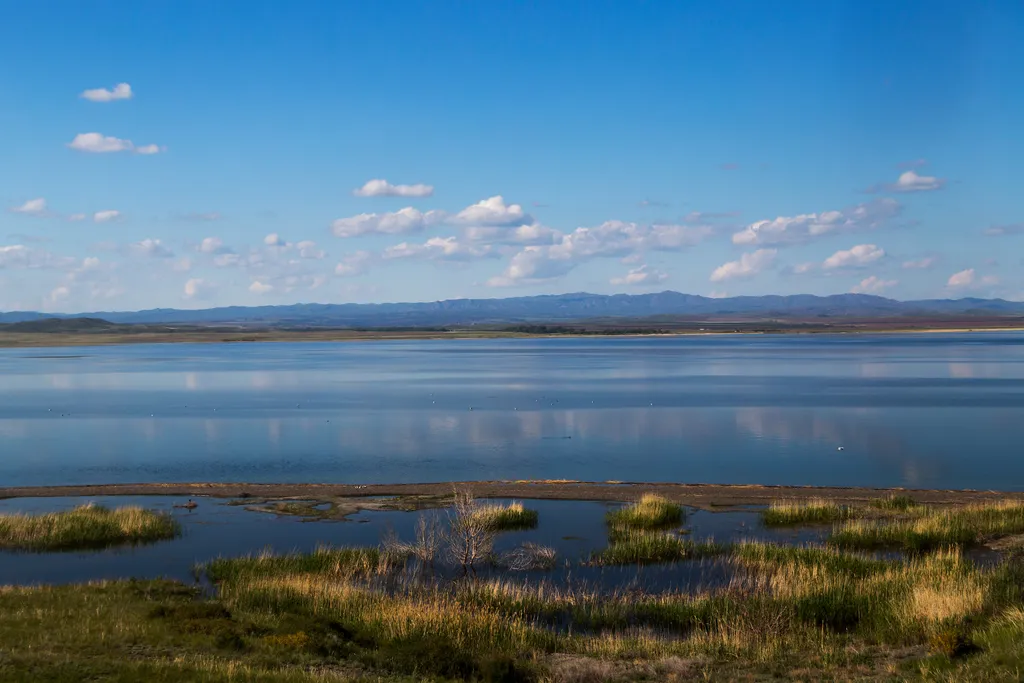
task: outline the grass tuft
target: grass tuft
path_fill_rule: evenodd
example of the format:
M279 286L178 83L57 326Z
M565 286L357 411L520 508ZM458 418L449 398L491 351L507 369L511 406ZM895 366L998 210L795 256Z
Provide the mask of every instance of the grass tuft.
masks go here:
M649 530L662 528L682 523L684 519L684 511L682 506L655 494L644 494L637 502L615 510L609 511L606 516L606 520L612 528L621 530L628 529Z
M538 521L538 511L525 508L521 502L513 502L507 505L481 505L476 507L471 514L475 521L482 523L489 531L504 531L536 528Z
M852 511L847 507L825 499L812 499L808 500L792 500L772 502L762 515L764 524L768 526L784 526L804 524L830 523L846 519L852 515Z
M89 504L68 511L40 514L0 514L0 547L7 549L37 551L66 551L103 548L112 546L149 543L177 537L181 532L180 525L169 515L131 506L112 509Z
M590 562L597 565L653 564L689 560L724 554L729 548L711 541L696 541L682 537L677 534L636 530L628 530L611 534L611 544L601 551L591 555Z
M888 511L896 511L905 512L917 507L917 503L911 496L891 494L882 498L878 498L871 500L870 505L875 508Z

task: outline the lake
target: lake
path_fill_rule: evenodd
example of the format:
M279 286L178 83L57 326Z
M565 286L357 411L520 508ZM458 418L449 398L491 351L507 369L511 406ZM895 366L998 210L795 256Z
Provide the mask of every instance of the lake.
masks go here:
M315 482L384 483L487 479L560 479L1004 489L1024 490L1024 335L1017 333L846 335L796 335L470 340L332 343L186 344L0 350L0 481L5 486L167 481Z

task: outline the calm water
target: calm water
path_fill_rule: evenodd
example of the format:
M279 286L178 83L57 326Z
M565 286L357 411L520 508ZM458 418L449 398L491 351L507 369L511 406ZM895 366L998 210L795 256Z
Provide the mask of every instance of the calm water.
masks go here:
M192 511L172 508L180 500L163 497L96 497L87 500L112 507L132 505L169 512L183 524L182 537L145 546L62 553L0 552L0 584L63 583L116 578L171 578L189 582L194 581L193 566L218 557L234 557L269 550L280 553L310 552L322 545L376 546L389 531L408 541L415 540L415 526L420 514L437 516L446 525L446 511L430 510L418 513L395 511L365 511L342 521L305 522L297 518L252 511L214 499L199 498L199 507ZM608 544L604 515L609 504L585 501L526 500L526 506L539 512L537 529L500 533L494 544L498 555L529 541L557 549L559 560L554 571L506 573L510 578L539 579L559 583L580 582L607 590L638 584L651 588L683 588L720 582L731 575L720 561L696 561L646 567L581 567L581 560ZM829 530L825 527L778 530L763 528L757 511L709 512L690 509L685 524L691 538L727 542L750 538L784 542L819 542ZM77 498L0 499L0 514L15 512L43 512L68 509L88 501Z
M970 335L758 336L633 339L580 339L204 345L157 345L0 351L0 484L23 485L156 481L339 482L418 482L469 479L521 478L1024 489L1024 334L982 333Z

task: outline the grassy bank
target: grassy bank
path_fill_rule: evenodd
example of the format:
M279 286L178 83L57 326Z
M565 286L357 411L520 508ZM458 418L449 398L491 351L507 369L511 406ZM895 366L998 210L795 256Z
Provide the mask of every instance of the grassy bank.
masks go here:
M148 543L173 538L180 534L180 525L169 515L134 507L122 507L111 509L90 504L67 511L41 514L0 514L0 548L16 550L41 551L64 551L101 548L117 545Z
M615 510L609 511L606 516L607 523L614 530L644 530L659 529L674 525L681 524L684 520L684 511L682 506L656 494L646 493L636 502Z

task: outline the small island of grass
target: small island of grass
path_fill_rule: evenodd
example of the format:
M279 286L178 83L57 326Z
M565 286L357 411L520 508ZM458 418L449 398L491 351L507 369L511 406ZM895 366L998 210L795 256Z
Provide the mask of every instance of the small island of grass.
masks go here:
M682 523L684 519L684 511L682 506L658 495L648 493L642 495L639 501L624 507L608 512L606 516L607 523L614 529L621 530L631 529L644 530L658 529Z
M536 510L528 509L520 502L513 501L507 505L480 505L471 513L474 520L482 524L487 530L495 532L528 529L536 527L538 522L538 514Z
M180 534L180 525L169 515L133 506L119 507L111 510L102 506L87 504L67 511L38 514L0 514L0 549L44 552L95 549L119 545L143 544L173 538Z

